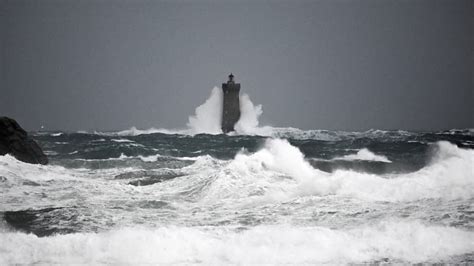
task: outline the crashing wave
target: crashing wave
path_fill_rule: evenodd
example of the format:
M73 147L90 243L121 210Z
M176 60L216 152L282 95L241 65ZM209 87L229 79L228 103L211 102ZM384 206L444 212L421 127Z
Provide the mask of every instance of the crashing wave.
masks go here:
M208 99L201 105L196 108L195 115L189 117L188 129L181 132L193 135L201 133L212 134L222 134L221 126L223 103L223 97L222 90L217 87L214 87ZM254 135L270 135L272 127L259 127L259 118L263 112L261 105L254 105L250 98L247 94L242 94L240 97L240 103L241 115L239 120L235 126L235 134Z
M195 115L189 117L188 125L188 133L193 134L205 133L210 134L222 134L221 125L223 102L223 95L222 90L217 87L214 87L211 92L211 94L207 100L201 105L197 107L195 111Z
M20 264L158 264L210 264L214 265L237 264L314 264L327 263L331 264L362 263L382 261L396 263L404 263L439 262L450 257L474 252L474 233L460 229L440 226L428 226L418 222L385 221L369 227L363 226L351 229L331 229L323 227L298 227L286 225L259 226L243 230L226 227L162 227L154 229L144 228L126 228L98 233L79 233L39 238L32 234L1 232L0 236L3 241L0 251L0 265Z
M474 150L462 149L448 142L440 142L436 143L437 150L431 163L418 171L406 174L384 176L347 170L338 170L332 173L324 172L314 168L305 158L301 151L284 140L278 139L268 139L262 149L252 154L240 153L227 165L217 170L209 170L213 167L203 167L203 176L214 176L215 179L204 194L203 199L211 202L217 198L226 198L259 197L268 199L272 201L288 201L299 197L333 195L358 198L363 200L396 202L438 198L450 200L459 199L469 199L474 197L474 174L472 170L472 163L474 159Z
M400 140L411 136L418 133L411 132L403 130L389 130L371 129L363 132L347 131L335 131L312 129L314 130L305 130L292 127L283 127L261 126L259 123L259 117L263 114L262 105L254 105L248 94L241 94L240 99L241 116L235 127L235 132L228 133L231 135L254 135L277 138L312 139L327 141L334 141L358 138L363 138L380 139L389 138L395 140ZM221 125L223 102L222 90L218 87L214 87L206 101L195 109L195 114L188 117L187 128L183 129L171 129L159 128L139 129L133 126L129 129L116 132L94 132L95 134L111 136L134 136L146 134L153 134L157 133L190 135L203 134L222 134ZM454 129L447 131L440 132L436 134L459 134L473 136L474 129Z
M388 163L392 163L391 162L386 156L381 155L377 155L372 152L366 148L364 148L360 150L355 154L351 154L340 157L337 157L332 160L346 160L350 161L354 160L375 161Z

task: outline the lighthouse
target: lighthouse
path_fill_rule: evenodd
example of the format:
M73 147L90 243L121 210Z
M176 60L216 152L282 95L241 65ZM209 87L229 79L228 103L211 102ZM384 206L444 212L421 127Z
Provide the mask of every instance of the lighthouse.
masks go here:
M222 84L223 94L223 112L222 117L221 128L224 133L228 133L229 132L234 131L234 126L240 118L240 99L239 101L240 83L235 83L233 74L232 73L227 77L229 78L227 82Z

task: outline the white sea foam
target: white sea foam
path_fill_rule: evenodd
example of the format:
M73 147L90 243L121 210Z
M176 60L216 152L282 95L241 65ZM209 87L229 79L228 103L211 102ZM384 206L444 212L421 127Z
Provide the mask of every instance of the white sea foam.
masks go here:
M157 155L143 156L138 156L142 161L147 162L155 162L159 159L157 158L164 157L159 154L155 154Z
M240 98L240 102L241 116L238 122L236 123L235 128L237 134L246 135L252 135L271 136L273 128L269 126L259 126L259 119L263 112L262 105L254 105L250 98L249 94L243 94Z
M189 161L195 161L204 156L189 157L183 156L185 157L164 156L166 155L157 154L145 156L140 155L136 156L128 156L123 153L121 153L119 157L114 157L102 159L76 159L74 160L88 161L92 162L97 161L110 161L121 160L138 159L142 160L144 162L155 162L160 158L165 158L178 160ZM73 154L77 153L77 151L73 153L69 153L69 154Z
M129 129L117 132L94 132L97 134L113 136L115 135L122 136L133 136L145 134L161 133L168 134L181 134L192 135L204 133L207 134L222 134L221 124L223 104L223 94L221 89L217 87L214 87L206 101L195 109L195 114L188 117L187 129L162 129L152 128L143 130L132 127ZM247 94L242 94L240 97L240 101L241 117L235 126L236 132L232 134L258 135L271 136L273 128L268 126L260 127L259 124L259 118L263 111L261 105L254 105Z
M218 134L222 133L221 126L222 113L223 103L223 95L222 90L217 87L214 87L211 92L211 94L207 100L201 105L197 107L195 111L195 115L189 117L189 120L187 125L189 129L189 133L194 134L204 133L213 134Z
M265 198L269 200L284 201L307 196L313 196L336 195L357 198L370 201L411 201L430 198L450 199L470 199L474 197L474 150L460 148L448 142L438 142L435 147L431 162L423 168L415 172L403 174L384 176L347 170L339 170L332 173L327 173L316 169L308 163L301 151L284 140L276 139L268 139L263 147L255 153L238 153L232 161L219 161L209 156L187 157L177 157L178 160L194 160L195 163L182 169L192 175L184 179L189 183L186 187L192 186L193 178L197 178L196 182L207 183L207 190L202 192L202 199L211 202L217 199L244 199L248 197ZM34 181L63 180L74 180L72 170L57 166L30 165L18 161L9 155L0 157L0 176L4 176L10 180L26 179ZM136 158L146 162L156 162L162 155L158 154L147 156L128 156L121 154L118 158L106 159L102 160L124 160Z
M111 139L111 141L121 143L127 143L134 142L128 139Z
M346 160L350 161L355 160L376 161L390 163L392 162L385 156L381 155L377 155L372 152L366 148L364 148L359 150L356 154L351 154L340 157L337 157L332 160Z
M459 148L447 142L437 142L438 151L434 154L432 163L420 170L412 173L390 176L382 176L374 174L356 172L349 170L339 170L332 173L328 173L315 169L307 162L299 149L289 144L286 140L274 139L268 139L262 149L252 154L239 153L233 161L223 168L219 169L214 175L218 177L209 188L204 198L210 202L218 198L241 198L259 196L272 200L285 201L304 196L315 196L334 195L354 197L371 201L411 201L429 198L456 199L469 199L474 197L474 173L473 169L474 151ZM210 172L204 174L213 176Z
M179 130L165 129L162 128L158 129L154 128L144 129L137 129L136 127L132 127L129 129L117 132L93 132L96 134L110 136L116 136L114 135L121 136L134 136L146 134L162 133L167 134L179 134L180 132Z
M214 87L208 99L203 104L196 108L195 115L189 117L188 128L187 133L192 134L204 133L211 134L222 134L221 126L223 103L223 95L222 90L217 87ZM240 105L241 115L239 121L236 123L235 128L237 134L256 135L267 135L271 134L271 127L259 127L259 116L263 113L261 105L254 105L248 94L242 94L240 97Z
M14 180L15 181L25 179L33 181L40 181L63 180L71 180L71 176L68 169L60 166L42 165L25 163L17 160L12 156L8 155L3 155L5 156L0 156L0 176L4 176L10 180L10 181Z
M145 228L126 228L100 233L80 233L39 238L31 234L0 232L2 244L0 251L0 265L21 264L199 264L225 265L230 264L290 264L294 265L326 263L360 263L388 259L394 262L436 262L453 256L474 252L474 233L454 228L435 226L428 226L418 222L387 221L352 229L338 230L321 227L299 227L287 225L259 226L242 231L227 227L163 227L155 229Z
M248 94L244 93L240 95L240 104L241 116L235 127L235 132L229 133L232 135L255 135L279 138L312 139L331 141L353 138L383 138L387 137L403 139L414 133L402 130L391 131L372 129L362 132L331 131L314 129L315 130L306 130L290 127L283 127L261 126L258 121L263 112L262 105L254 105ZM181 129L171 129L159 128L139 129L135 127L117 132L93 132L97 134L111 136L132 136L158 133L192 135L203 133L208 134L222 134L221 126L223 103L223 94L220 88L214 87L205 102L197 107L194 114L188 117L187 128ZM463 134L472 135L473 129L466 129ZM364 156L365 151L361 151L360 157ZM460 132L453 130L451 134L459 133ZM376 160L383 158L379 157Z
M199 212L232 220L226 212L256 215L262 202L267 206L283 205L282 201L296 202L301 198L317 198L327 195L329 200L339 203L344 202L347 197L359 199L372 206L373 201L414 201L422 199L440 199L442 205L444 200L467 199L467 205L474 196L473 150L462 149L448 142L439 142L434 145L432 160L426 167L416 172L391 176L383 176L350 171L322 172L311 166L299 149L285 140L268 139L260 150L253 153L242 151L229 161L215 159L208 155L196 157L194 163L180 170L185 176L148 186L136 187L107 179L119 173L134 171L138 169L108 169L80 171L52 165L33 165L20 162L10 156L0 156L0 176L7 177L1 186L6 210L33 209L55 206L77 206L78 200L96 206L125 199L131 204L135 201L173 199L173 207L177 208L171 215L171 222L160 223L161 219L150 222L149 227L156 222L157 228L141 227L113 228L108 232L59 235L40 238L33 235L8 231L0 226L0 265L23 264L207 264L221 265L234 264L337 264L375 262L387 259L392 263L450 262L450 256L474 253L474 232L459 228L430 225L409 218L405 221L384 219L331 227L309 226L291 223L301 217L278 217L279 225L264 224L242 228L222 225L207 227L183 227L204 220L199 217ZM135 215L149 217L150 213L142 214L138 207L130 217L118 215L126 226L133 226ZM45 186L21 186L24 179L38 182ZM162 155L132 157L152 162ZM107 214L110 210L106 208L100 210L98 215ZM118 159L123 160L133 158L122 155ZM410 205L424 206L421 201ZM199 210L192 214L190 210Z
M184 161L195 161L199 160L199 159L207 156L208 155L204 156L189 157L185 156L183 157L165 156L158 154L154 154L156 155L142 156L141 155L139 156L134 157L132 156L126 158L138 158L143 161L146 162L155 162L159 159L157 158L163 158L179 160Z

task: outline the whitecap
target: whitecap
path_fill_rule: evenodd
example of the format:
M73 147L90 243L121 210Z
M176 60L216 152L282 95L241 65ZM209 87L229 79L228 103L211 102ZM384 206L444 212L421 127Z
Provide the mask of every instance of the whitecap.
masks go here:
M242 230L230 227L193 227L125 228L99 233L79 233L38 238L30 234L7 232L0 233L3 242L0 251L0 265L20 264L190 264L221 265L236 264L240 265L285 264L297 265L326 263L330 264L365 263L383 260L395 263L412 263L449 261L451 256L473 253L474 249L474 233L451 227L427 225L417 222L384 221L373 225L365 225L351 229L332 229L324 227L300 227L288 225L273 225L259 226Z
M387 163L391 163L391 161L385 156L381 155L377 155L372 152L366 148L364 148L359 150L356 154L351 154L340 157L337 157L332 160L345 160L350 161L354 160L375 161L383 162Z
M472 166L474 159L474 151L459 148L447 142L440 142L435 144L438 149L433 156L433 160L430 164L418 171L406 174L390 175L381 175L357 172L350 170L338 170L332 173L327 173L312 167L298 148L281 139L268 139L263 148L252 154L238 153L234 159L213 172L209 170L215 168L211 160L206 167L196 166L201 172L203 176L211 176L214 180L203 194L203 200L213 203L216 199L229 198L239 200L252 195L258 195L271 201L289 201L300 197L334 195L345 197L352 197L368 201L387 201L391 202L441 198L446 200L463 199L469 199L474 197L474 172Z

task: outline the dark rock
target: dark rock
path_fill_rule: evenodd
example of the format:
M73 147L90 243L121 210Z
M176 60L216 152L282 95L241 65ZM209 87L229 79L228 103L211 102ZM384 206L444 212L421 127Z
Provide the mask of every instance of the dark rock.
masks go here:
M26 131L22 129L16 121L10 118L6 117L0 117L0 155L10 154L19 160L27 163L38 164L48 164L48 159L39 146L35 141L28 136Z

